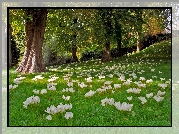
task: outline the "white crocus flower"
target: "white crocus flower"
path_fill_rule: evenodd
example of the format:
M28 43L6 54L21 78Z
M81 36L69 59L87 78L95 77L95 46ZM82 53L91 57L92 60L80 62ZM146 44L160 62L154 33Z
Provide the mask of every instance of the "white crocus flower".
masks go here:
M68 101L70 98L70 96L66 96L66 98L63 94L62 99L63 99Z
M117 88L121 88L121 84L114 84L114 88L117 89Z
M162 92L159 90L157 94L157 96L161 96L165 94L165 92L166 91Z
M132 95L131 97L127 97L127 98L130 102L132 99Z
M49 115L45 118L48 120L52 120L52 116L50 115Z
M146 94L146 96L147 98L151 98L153 95L153 93L149 93L151 94Z
M164 98L165 97L161 97L156 95L157 96L152 97L158 102L159 102L163 100Z
M67 119L72 118L73 117L73 113L71 112L66 112L65 116L63 116Z
M146 83L152 83L154 81L151 79L149 80L147 80Z
M39 94L39 90L34 89L33 91L35 94Z
M22 103L25 105L23 105L26 109L29 104L40 103L40 98L37 96L33 96L35 95L32 96L28 98L27 98L25 102Z
M93 95L97 92L95 91L89 90L91 91L88 92L83 96L88 97L94 96Z
M146 80L145 77L140 77L139 80L144 81Z
M144 98L146 97L138 97L142 102L141 103L143 104L147 102L148 101Z
M167 84L158 84L158 86L163 88L164 89L169 85Z
M47 90L46 89L42 89L41 92L41 94L43 94L47 93Z

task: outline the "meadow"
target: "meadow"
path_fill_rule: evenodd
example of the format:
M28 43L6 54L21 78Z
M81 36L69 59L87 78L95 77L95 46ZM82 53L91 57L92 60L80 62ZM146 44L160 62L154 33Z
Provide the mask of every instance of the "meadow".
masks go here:
M48 71L44 73L24 74L19 74L15 72L15 67L9 70L9 117L9 126L171 126L171 42L167 41L159 42L137 53L113 59L109 62L103 63L99 60L95 60L77 63L67 64L56 66L51 66L47 67Z

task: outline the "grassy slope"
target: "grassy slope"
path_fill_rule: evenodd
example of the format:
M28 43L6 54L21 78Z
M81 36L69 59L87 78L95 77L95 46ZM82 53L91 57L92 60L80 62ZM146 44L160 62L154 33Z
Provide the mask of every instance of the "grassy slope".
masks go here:
M26 77L18 88L11 90L9 94L9 111L10 109L9 118L9 124L13 126L87 126L170 126L171 112L170 108L171 104L171 88L170 84L165 90L158 87L158 83L163 83L171 78L171 44L168 42L161 42L150 47L139 53L137 53L128 57L121 57L110 62L102 64L97 61L84 62L79 64L63 65L56 72L52 71L42 74L44 78L43 80L39 80L35 82L32 79L38 74L22 75ZM47 88L48 79L51 74L56 74L59 78L57 81L56 91L48 91L48 93L43 95L37 95L40 97L41 101L39 105L31 105L26 109L23 108L23 103L26 99L35 94L32 92L35 88L39 90ZM45 119L48 114L43 111L51 105L57 106L61 102L64 104L72 103L73 107L71 111L75 116L71 119L67 120L63 117L65 113L60 113L53 116L51 122ZM74 87L75 93L63 93L62 89L68 87L62 76L69 73L73 73L72 78L74 80L78 80L86 83L85 79L90 73L93 78L92 88L89 87L82 89L76 85L78 84L74 82ZM112 98L116 101L133 103L134 105L132 109L137 115L133 116L131 111L122 112L117 110L114 106L107 105L106 107L101 106L101 100L107 97ZM84 97L84 94L90 90L95 90L101 87L106 80L112 81L112 88L115 83L122 83L122 89L114 89L115 93L109 91L102 93L97 93L93 96L89 98ZM139 95L133 94L127 94L126 90L132 87L137 87L133 82L138 81L140 77L144 77L147 79L153 79L154 82L143 89ZM143 105L137 97L144 96L148 93L152 92L155 94L160 90L166 92L164 100L158 104L153 98L149 99L147 103ZM107 77L108 74L114 74L115 71L125 75L126 79L130 78L129 74L133 72L137 74L137 79L132 79L132 84L129 86L125 86L122 82L118 80L118 76L116 75L112 78ZM13 80L17 77L18 74L14 73L14 69L10 69L10 84L13 84ZM97 73L99 75L103 72L106 77L104 81L98 81ZM62 95L70 95L71 97L69 101L62 100ZM130 96L134 96L132 102L129 102L126 97ZM165 78L165 81L161 81L160 78ZM71 68L68 70L62 70L65 68ZM151 69L155 69L155 71L151 73ZM157 76L157 78L152 78L153 76ZM146 72L141 72L142 69ZM81 74L80 79L78 76Z

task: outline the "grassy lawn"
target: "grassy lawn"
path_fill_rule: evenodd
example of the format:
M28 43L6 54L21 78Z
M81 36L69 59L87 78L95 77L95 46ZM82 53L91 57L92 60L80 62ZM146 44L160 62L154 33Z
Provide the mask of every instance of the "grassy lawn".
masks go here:
M59 66L48 67L49 71L44 73L26 74L17 74L14 69L10 69L9 84L15 86L14 79L22 77L25 77L17 87L9 90L9 125L12 126L171 126L171 50L171 42L162 42L151 46L139 53L114 59L110 62L102 63L98 60L79 63L67 64ZM44 111L53 104L56 108L60 103L65 104L70 104L73 106L64 112L59 112L55 114L50 114ZM28 105L26 109L23 105L24 101L33 95L40 97L40 103ZM122 110L117 109L117 101L121 103L125 102L128 104L133 104L131 108L125 110L126 107ZM48 81L53 77L56 78L53 82L57 84L54 86L55 90L51 90L47 89L47 84L52 83ZM153 98L161 91L164 95L157 95L164 98L159 103ZM140 89L140 93L136 93L126 92L131 88L135 88ZM47 93L41 94L37 94L32 91L36 89L40 91L46 89ZM72 112L74 117L67 119L65 117L66 112ZM85 94L91 90L95 92L86 98ZM62 92L68 88L73 88L74 92ZM104 90L107 86L111 88L99 93L99 88ZM42 79L33 80L37 75L41 75ZM92 76L92 82L88 83L86 79ZM146 94L154 93L152 94L154 95L147 99ZM166 88L159 87L159 84L166 84ZM114 84L120 84L120 88L115 88ZM70 96L69 100L63 99L63 94L65 97ZM53 118L50 120L46 119L49 114ZM83 81L86 87L82 88L81 87ZM104 106L102 103L106 97L107 98ZM143 101L138 98L145 97ZM132 96L132 100L127 100L130 98L127 98ZM108 100L113 98L114 102ZM109 85L106 85L105 82L109 82ZM71 86L69 82L74 83Z

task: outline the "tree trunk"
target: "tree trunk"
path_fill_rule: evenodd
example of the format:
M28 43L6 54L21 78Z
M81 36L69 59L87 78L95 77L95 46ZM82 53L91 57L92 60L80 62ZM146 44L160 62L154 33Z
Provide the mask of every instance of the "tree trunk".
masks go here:
M6 58L7 52L6 54L7 50L7 40L6 42L7 38L6 39L7 36L5 34L6 24L3 20L2 22L2 51L1 49L2 53L2 69L5 69L7 64L7 60Z
M72 57L70 62L73 63L74 62L78 62L78 59L76 55L77 49L77 47L75 46L73 47L72 48Z
M141 51L142 45L142 39L141 41L142 37L142 23L143 25L142 18L142 14L143 10L141 9L139 9L138 14L138 25L137 38L137 52Z
M26 22L26 45L24 54L23 59L20 65L19 66L16 70L17 72L30 73L38 72L42 72L46 71L43 59L42 53L42 49L44 37L46 21L47 17L47 9L40 9L42 10L34 11L32 15L33 17L33 21L31 22Z
M141 51L142 47L142 45L141 34L139 33L137 33L137 52Z
M73 63L74 62L78 62L78 59L76 55L77 50L76 43L76 38L77 36L76 31L73 36L73 40L72 49L72 57L70 62Z
M104 48L103 53L101 61L104 62L110 61L111 59L110 45L110 42L107 42L105 45L105 50Z
M12 56L11 43L12 32L12 28L10 24L9 25L9 68L13 67L12 66Z

